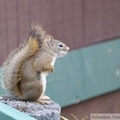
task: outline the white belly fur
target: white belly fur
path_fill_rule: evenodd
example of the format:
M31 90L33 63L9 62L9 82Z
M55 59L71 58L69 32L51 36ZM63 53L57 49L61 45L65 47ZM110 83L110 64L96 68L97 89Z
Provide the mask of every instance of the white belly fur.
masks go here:
M56 57L53 57L53 59L51 63L51 64L53 67L56 60Z
M46 82L47 84L46 78L48 74L47 72L42 72L41 75L41 82L43 87L43 91L42 95L44 95L46 88Z

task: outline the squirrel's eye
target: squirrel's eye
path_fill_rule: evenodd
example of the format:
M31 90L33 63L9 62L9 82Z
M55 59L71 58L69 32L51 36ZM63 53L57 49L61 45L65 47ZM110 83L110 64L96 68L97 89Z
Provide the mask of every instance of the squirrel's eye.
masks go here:
M59 43L58 46L61 50L63 48L63 44L61 43Z

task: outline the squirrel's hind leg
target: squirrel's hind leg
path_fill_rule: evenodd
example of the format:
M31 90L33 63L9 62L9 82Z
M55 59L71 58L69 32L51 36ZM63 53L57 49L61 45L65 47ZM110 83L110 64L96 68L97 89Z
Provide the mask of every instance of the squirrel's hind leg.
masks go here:
M37 99L37 102L41 104L50 104L51 103L51 99L47 96L44 95L42 96L41 97Z

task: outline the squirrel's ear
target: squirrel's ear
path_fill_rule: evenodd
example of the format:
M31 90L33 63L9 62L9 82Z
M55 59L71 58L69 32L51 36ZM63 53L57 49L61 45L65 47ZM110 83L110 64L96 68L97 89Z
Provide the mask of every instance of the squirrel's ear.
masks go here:
M53 46L53 37L51 35L47 35L46 37L47 45L49 46Z

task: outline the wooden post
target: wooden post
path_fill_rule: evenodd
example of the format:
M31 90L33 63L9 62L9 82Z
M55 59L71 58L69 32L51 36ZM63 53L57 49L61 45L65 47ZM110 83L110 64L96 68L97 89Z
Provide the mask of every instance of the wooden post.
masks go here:
M22 115L18 114L21 112L17 112L17 114L14 110L14 113L12 109L12 112L10 109L9 111L11 114L9 114L8 116L8 109L9 108L5 109L3 108L6 107L6 106L7 105L3 106L5 105L3 104L1 102L5 103L5 104L10 105L8 106L7 107L9 107L10 106L24 113L32 117L33 117L38 120L60 120L60 115L61 109L59 105L53 101L50 101L52 102L48 105L46 104L42 105L38 103L29 101L22 101L14 99L9 96L3 96L5 97L0 97L0 102L1 100L0 109L0 113L3 113L1 114L0 115L0 120L5 120L1 118L3 117L1 116L3 116L4 119L6 115L7 116L10 117L10 115L13 117L13 118L12 120L17 119L17 120L19 119L15 118L14 117L14 115L16 115L15 117L18 116L18 118L22 119L23 120L20 116ZM11 115L12 114L14 114L13 116ZM1 104L3 105L1 106ZM5 112L6 110L6 114Z

